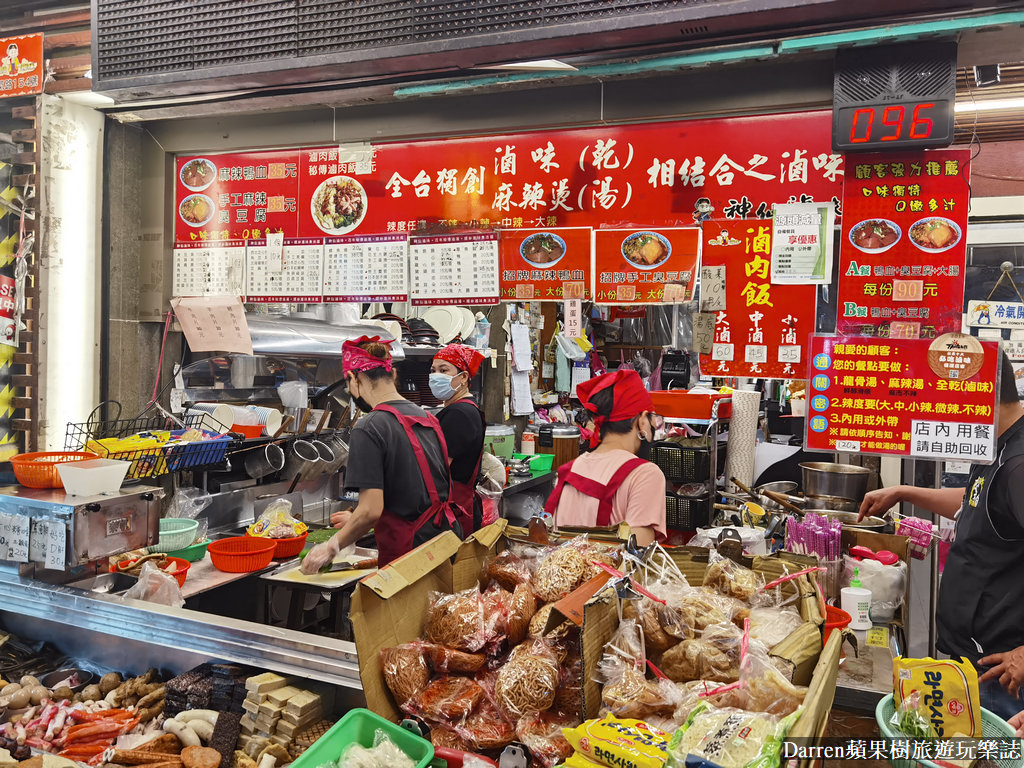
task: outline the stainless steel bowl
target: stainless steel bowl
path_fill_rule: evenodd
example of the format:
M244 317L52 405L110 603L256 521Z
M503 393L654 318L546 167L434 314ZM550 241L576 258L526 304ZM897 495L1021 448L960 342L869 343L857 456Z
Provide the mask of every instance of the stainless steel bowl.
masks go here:
M846 512L834 510L808 510L814 514L822 515L841 522L844 528L852 528L880 532L886 527L886 521L877 517L866 517L860 522L857 521L857 513L853 512Z
M859 503L864 497L871 470L859 466L826 462L806 462L801 464L803 490L806 495L820 497L831 496Z
M72 677L72 675L77 675L79 682L75 685L69 687L75 692L80 691L93 680L95 676L93 673L86 670L75 668L64 668L48 674L44 676L40 679L40 683L45 687L52 690L60 683Z

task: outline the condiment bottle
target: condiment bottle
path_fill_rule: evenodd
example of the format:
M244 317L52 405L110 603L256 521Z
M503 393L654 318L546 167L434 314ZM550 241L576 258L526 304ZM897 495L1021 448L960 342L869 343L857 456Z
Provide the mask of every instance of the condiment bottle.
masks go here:
M850 582L850 586L841 590L841 608L853 618L849 626L852 630L863 630L870 629L872 625L869 615L872 596L871 591L862 587L859 577L859 568L855 568L853 577Z

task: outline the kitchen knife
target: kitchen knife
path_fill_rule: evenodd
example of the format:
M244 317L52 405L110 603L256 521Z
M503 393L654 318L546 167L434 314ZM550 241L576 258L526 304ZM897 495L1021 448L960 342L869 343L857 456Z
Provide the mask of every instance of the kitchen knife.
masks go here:
M321 571L327 573L339 572L351 570L357 570L376 569L378 565L378 558L371 558L353 562L344 562L332 563Z

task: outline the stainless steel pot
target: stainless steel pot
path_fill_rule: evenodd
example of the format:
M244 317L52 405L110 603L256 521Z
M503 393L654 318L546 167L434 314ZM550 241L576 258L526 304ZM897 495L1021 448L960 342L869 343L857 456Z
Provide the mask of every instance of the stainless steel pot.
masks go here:
M818 510L832 510L844 512L858 512L860 504L856 502L838 497L830 496L809 496L804 499L804 506L807 511Z
M859 466L825 462L806 462L801 464L803 490L806 495L820 497L831 496L859 503L864 497L871 470Z
M860 522L857 521L857 513L853 512L846 512L825 509L827 510L813 510L813 513L825 516L838 521L842 523L843 527L860 529L880 532L886 527L886 521L877 517L866 517Z
M766 491L782 496L790 503L799 507L803 507L805 500L802 496L792 495L797 490L798 484L791 481L777 481L758 486L753 489L758 501L766 511L784 511L784 507L766 495Z

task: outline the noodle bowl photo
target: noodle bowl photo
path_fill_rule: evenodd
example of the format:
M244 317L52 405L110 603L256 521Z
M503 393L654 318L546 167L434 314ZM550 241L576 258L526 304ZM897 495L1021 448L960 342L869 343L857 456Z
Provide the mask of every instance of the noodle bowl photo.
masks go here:
M327 179L318 186L311 199L311 213L314 221L321 230L328 234L344 234L357 228L365 216L367 205L367 197L365 191L359 182L347 176L336 176Z
M962 234L959 225L949 219L938 217L929 217L916 222L909 228L909 236L914 245L921 250L932 253L942 252L953 247L960 241Z

